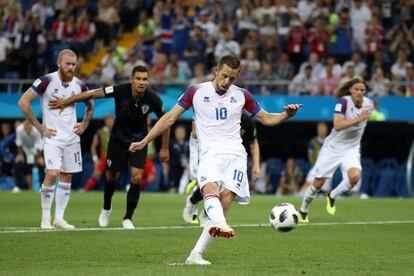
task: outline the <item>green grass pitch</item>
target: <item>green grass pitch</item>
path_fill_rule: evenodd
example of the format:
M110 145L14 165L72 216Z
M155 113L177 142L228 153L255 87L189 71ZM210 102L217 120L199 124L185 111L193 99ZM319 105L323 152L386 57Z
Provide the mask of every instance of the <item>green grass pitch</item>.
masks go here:
M299 208L300 198L252 195L252 202L248 206L232 205L228 219L229 224L234 226L237 235L231 240L215 239L203 256L213 264L206 267L182 265L201 233L201 228L184 224L181 217L185 197L181 195L150 193L143 193L133 220L138 230L120 230L125 207L125 192L117 192L114 197L110 228L106 230L98 229L97 219L100 211L103 196L101 192L79 193L73 191L65 216L68 221L77 227L77 231L39 231L40 217L40 194L32 192L13 193L2 191L0 195L0 275L305 275L414 275L414 199L371 199L365 200L342 198L337 201L337 214L331 217L324 211L325 201L318 197L311 206L309 225L299 226L291 232L283 233L274 230L268 225L268 214L273 206L282 202L290 202Z

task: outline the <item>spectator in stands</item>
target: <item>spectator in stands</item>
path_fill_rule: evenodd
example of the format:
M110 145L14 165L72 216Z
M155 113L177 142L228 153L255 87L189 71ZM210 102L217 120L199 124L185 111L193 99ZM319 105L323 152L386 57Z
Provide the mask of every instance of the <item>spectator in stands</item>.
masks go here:
M192 76L192 74L188 64L185 60L181 60L178 52L172 52L170 55L169 59L169 63L166 68L165 73L165 75L170 75L170 71L172 66L177 66L179 78L183 80L188 79Z
M258 78L259 81L268 81L272 82L273 81L278 80L278 76L274 73L272 66L272 64L268 62L262 62L261 65L261 69ZM258 92L262 95L264 96L269 95L276 92L278 90L278 86L276 85L260 85L259 89L258 87Z
M184 171L188 165L189 159L189 146L188 142L186 138L187 133L185 127L179 124L174 130L174 139L170 143L170 150L169 175L169 192L177 193L180 181L180 180Z
M306 66L304 73L300 72L294 77L292 81L289 85L289 95L293 96L310 95L314 95L318 94L318 79L313 76L312 69L312 65Z
M241 59L241 67L242 65L241 74L241 78L248 80L252 80L257 78L260 72L260 68L261 66L260 62L256 57L256 53L254 49L248 49L246 52L245 58Z
M6 75L7 69L7 62L8 54L13 50L13 46L9 39L4 33L0 31L0 79L4 79ZM0 92L5 90L5 87L1 86L0 85L1 89ZM2 26L0 22L0 30Z
M304 59L305 51L305 45L307 41L307 31L300 20L299 15L293 15L293 16L290 22L290 28L288 34L288 46L289 60L293 65L295 69L295 73L298 73L301 63Z
M175 8L175 17L173 23L172 29L173 31L173 43L172 47L174 51L178 53L180 58L182 58L184 54L184 51L186 43L187 42L189 37L189 33L192 27L192 23L191 22L185 15L184 8L180 6L179 6Z
M327 75L327 71L326 67L329 65L333 66L332 67L332 71L333 75L340 77L342 74L342 66L338 63L336 63L336 60L334 56L329 56L326 61L325 67L321 70L320 75L317 77L321 78L325 78Z
M118 69L117 74L119 79L122 80L126 80L130 77L130 73L134 67L139 65L146 66L147 66L144 60L138 57L140 52L142 56L142 51L137 51L134 49L128 53L128 59L124 65Z
M326 77L322 77L319 79L320 91L320 95L325 95L325 96L329 95L333 95L335 90L337 86L340 82L340 76L338 75L334 75L333 70L333 65L329 63L325 66L326 72Z
M348 65L344 74L340 80L340 84L341 83L348 81L352 79L356 76L357 76L355 72L355 69L353 65Z
M383 44L382 44L385 37L385 32L378 19L376 16L372 16L372 17L367 26L365 30L366 56L368 65L371 65L374 59L374 55L377 50L383 50ZM359 74L357 75L364 76L360 74Z
M47 28L46 23L48 19L54 16L55 12L52 6L53 5L48 4L48 0L39 0L32 6L31 11L32 15L39 20L41 28Z
M82 57L87 61L89 57L89 53L93 51L95 40L96 31L96 27L95 22L91 21L87 11L83 11L77 19L73 36L72 35L72 40L71 44L75 51Z
M281 176L276 194L277 195L298 195L300 188L303 183L303 170L297 165L295 160L292 156L286 159L286 165L285 169L281 172Z
M310 53L308 61L306 61L301 64L299 72L302 73L304 73L307 66L311 66L312 68L312 77L317 79L318 80L321 75L322 71L324 71L324 66L319 62L319 58L317 53Z
M208 81L207 75L205 73L205 67L203 63L199 63L195 65L193 70L194 72L194 76L189 82L190 85L198 83L202 83Z
M217 60L226 55L232 55L239 56L241 51L240 49L240 45L237 41L233 39L233 33L231 29L228 29L224 31L224 39L218 42L215 48L214 53L215 56Z
M259 51L259 58L261 62L273 63L276 59L277 60L281 52L279 46L278 48L277 37L275 36L261 36L262 38L262 43L260 43L258 53Z
M18 150L15 161L14 171L15 181L15 186L13 190L15 193L21 189L32 189L33 181L32 172L35 165L37 167L39 176L39 183L43 183L45 172L44 173L45 163L42 155L43 143L41 135L32 125L28 120L26 120L16 128L16 138L15 142Z
M407 66L412 66L412 62L408 61L406 52L402 49L400 49L399 51L398 49L397 57L396 61L392 64L391 68L392 78L393 81L404 81L406 77L406 70Z
M235 24L236 36L238 41L242 41L242 40L247 33L252 30L254 31L258 30L257 22L254 18L253 13L253 4L251 1L243 0L241 2L240 0L240 5L237 9L235 13L235 18L234 20Z
M398 60L399 51L403 49L406 53L408 57L412 56L414 51L414 45L413 28L407 26L411 26L410 20L406 21L402 21L394 25L394 27L387 33L386 38L388 41L388 52L397 57Z
M361 54L360 52L353 52L351 59L351 60L346 61L342 66L342 74L346 74L347 69L349 66L353 66L355 71L355 74L359 76L364 77L366 74L366 70L367 66L365 62L362 61Z
M114 123L114 116L111 114L107 114L104 119L104 126L98 129L93 138L92 143L90 149L94 166L94 170L92 175L89 179L85 185L83 189L85 192L90 190L94 188L101 177L104 173L106 169L107 159L106 157L109 139L110 134Z
M13 42L19 32L20 26L23 22L23 18L22 17L20 4L16 3L12 3L14 4L9 5L8 11L8 15L4 18L4 28L3 26L4 35L8 38Z
M366 51L366 35L365 31L368 24L370 22L372 13L370 9L364 1L360 0L354 0L351 6L350 15L351 26L353 34L352 33L353 43L353 49L357 51L364 52Z
M98 13L95 21L97 29L97 36L99 39L103 39L104 45L107 46L109 45L112 39L116 38L119 30L119 25L120 21L119 14L115 7L112 4L112 0L99 0L98 5Z
M371 78L370 86L371 90L368 94L368 96L388 96L391 84L389 79L385 76L383 69L381 67L377 67L372 77Z
M367 69L368 67L368 76L372 76L374 75L377 68L381 68L383 70L384 74L384 76L388 76L390 73L390 67L391 67L388 61L385 59L384 54L381 50L377 50L374 54L374 59L371 65L368 64Z
M336 36L335 37L333 45L334 47L334 54L337 61L341 64L350 59L351 55L353 51L352 45L353 37L353 30L350 24L349 19L349 9L345 8L340 11L339 20L336 26L331 33Z
M315 54L323 61L325 60L328 55L328 46L330 34L326 27L326 19L322 17L316 19L314 23L314 27L310 29L308 39L310 46L310 52L311 54ZM305 2L309 2L307 1L302 1Z
M193 68L195 64L200 63L205 63L205 53L207 46L207 42L203 39L203 35L201 30L199 27L195 27L191 32L190 30L190 39L186 44L184 52L184 56L190 67L191 68Z
M32 15L32 12L28 11L26 14L23 24L21 26L15 42L15 47L18 49L20 61L19 72L20 70L20 78L33 78L38 75L38 70L37 61L39 46L39 39L41 35L41 26L38 19Z
M139 15L139 23L138 25L139 37L138 39L143 42L144 45L152 44L154 42L155 28L155 23L153 19L148 17L147 13L146 11L142 11Z
M216 38L218 31L218 27L212 20L210 16L210 12L206 9L202 9L204 10L201 10L194 24L199 27L200 27L203 32L205 36L210 37Z

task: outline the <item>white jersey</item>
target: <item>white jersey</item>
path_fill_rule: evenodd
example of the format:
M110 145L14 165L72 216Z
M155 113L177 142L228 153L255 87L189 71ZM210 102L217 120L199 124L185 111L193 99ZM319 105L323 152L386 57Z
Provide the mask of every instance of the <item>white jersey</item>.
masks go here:
M77 123L76 109L74 105L65 107L62 112L58 109L50 109L48 103L53 97L68 98L88 90L84 82L81 81L75 77L68 83L63 83L60 78L57 71L41 77L34 82L31 88L41 96L41 104L43 116L43 125L49 128L57 131L57 135L50 138L45 137L45 143L55 144L61 146L63 146L79 142L80 140L79 136L74 133L74 129Z
M42 140L41 135L37 130L36 128L32 127L31 132L27 133L24 128L24 124L20 124L16 129L16 145L20 147L22 147L24 154L25 152L27 164L33 164L35 160L35 156L37 151L41 151L42 149Z
M242 144L242 139L240 135L240 126L243 109L253 118L258 113L261 108L257 101L253 97L250 92L234 85L230 86L226 93L222 94L217 93L212 82L205 82L200 84L191 86L185 91L178 101L178 105L186 109L193 107L194 113L193 117L195 122L197 135L199 140L200 157L207 153L212 154L233 154L243 156L247 156L246 151Z
M361 140L367 123L367 119L357 124L342 130L338 131L332 128L331 132L325 140L323 147L327 147L332 148L336 150L340 150L359 149ZM363 103L361 107L356 107L351 98L351 96L344 96L338 100L335 109L335 116L344 116L348 120L354 119L360 115L364 110L368 110L372 112L374 108L373 102L369 98L363 97Z

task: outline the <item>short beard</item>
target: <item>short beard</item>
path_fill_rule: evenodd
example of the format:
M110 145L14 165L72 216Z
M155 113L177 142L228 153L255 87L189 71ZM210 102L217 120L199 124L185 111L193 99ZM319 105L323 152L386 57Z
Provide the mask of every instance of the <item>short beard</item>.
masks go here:
M73 74L70 76L66 73L60 68L58 70L62 78L62 81L67 82L71 81L73 77Z

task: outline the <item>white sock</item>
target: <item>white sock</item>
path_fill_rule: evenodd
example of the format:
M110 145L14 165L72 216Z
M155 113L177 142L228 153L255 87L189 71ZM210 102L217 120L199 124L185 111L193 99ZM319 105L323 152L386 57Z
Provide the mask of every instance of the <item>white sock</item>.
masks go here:
M52 205L55 192L55 185L51 186L47 186L44 184L42 184L41 189L41 201L42 215L42 219L49 218L50 220L51 216L51 207Z
M191 253L194 254L203 254L203 253L214 238L209 234L209 230L210 228L213 224L211 220L208 220L208 221L205 225L203 230L198 240Z
M304 213L308 213L309 207L309 206L312 201L316 196L318 192L318 190L311 184L306 190L303 196L303 199L300 211Z
M344 178L343 178L339 185L333 190L330 192L329 196L333 199L334 199L340 195L346 192L349 192L352 188L351 184L350 183L348 178L346 177Z
M214 194L207 194L204 198L204 208L209 218L213 223L218 223L227 221L226 220L224 214L223 209L218 196Z
M59 180L58 186L56 192L55 207L56 205L55 212L55 220L59 220L63 219L65 210L67 206L70 197L71 187L71 183L67 183L61 182Z

